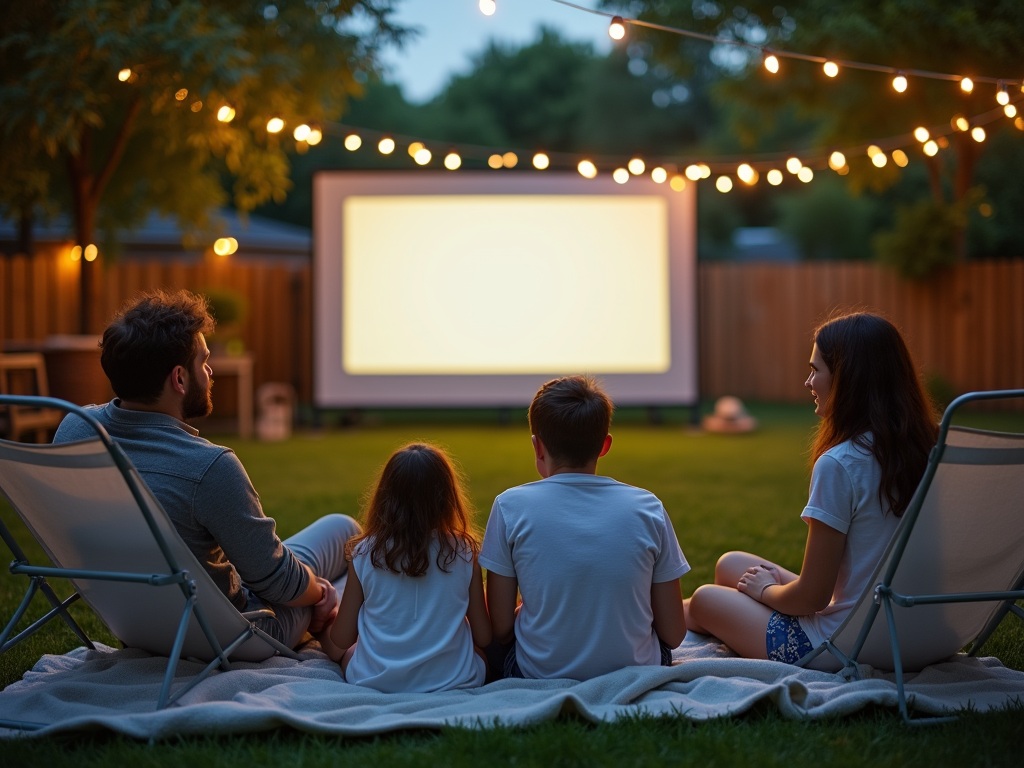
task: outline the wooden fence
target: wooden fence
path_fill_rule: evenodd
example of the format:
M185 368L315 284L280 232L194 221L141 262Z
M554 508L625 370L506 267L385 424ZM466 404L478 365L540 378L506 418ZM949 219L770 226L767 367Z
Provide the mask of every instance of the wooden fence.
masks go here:
M925 373L941 375L956 391L1024 387L1024 259L966 263L923 283L906 283L887 270L870 263L810 263L795 265L701 264L699 278L701 390L705 398L731 393L750 400L803 402L808 397L802 385L806 373L813 327L835 309L866 308L882 312L902 329L917 363ZM308 264L288 265L221 260L192 264L173 262L125 262L106 267L100 289L103 317L109 317L128 298L141 290L157 288L229 288L247 297L250 311L240 331L246 346L255 354L255 382L282 381L293 383L303 402L312 397L312 327L311 276ZM78 265L63 251L0 258L0 342L42 342L48 335L75 333L78 314Z

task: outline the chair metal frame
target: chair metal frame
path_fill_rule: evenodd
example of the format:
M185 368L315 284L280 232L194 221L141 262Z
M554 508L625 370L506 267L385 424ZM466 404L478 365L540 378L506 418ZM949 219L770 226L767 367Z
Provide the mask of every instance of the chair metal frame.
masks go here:
M247 629L222 647L197 600L197 586L187 570L180 567L151 512L132 463L118 444L113 441L101 423L89 411L68 402L53 398L0 395L0 406L24 405L39 408L52 408L75 414L91 426L118 468L166 561L167 572L139 573L69 569L58 567L32 565L6 526L0 520L0 536L12 552L14 559L9 568L11 574L28 576L29 584L22 602L0 634L0 655L31 635L59 615L88 649L95 650L95 646L68 611L68 607L81 598L78 592L61 601L47 581L47 577L87 580L99 580L146 584L156 587L177 586L181 591L185 601L157 704L157 710L170 706L217 668L231 670L229 655L255 635L280 653L294 659L300 658L294 651L252 624L252 620L275 615L270 609L240 614L250 623ZM171 695L172 684L191 616L195 617L216 657L197 675ZM43 593L52 609L15 636L11 637L37 593ZM40 730L46 724L13 720L0 720L0 727L25 730Z
M946 441L954 412L966 403L991 400L1024 398L1024 390L1001 390L997 391L967 393L956 398L947 408L941 421L937 443L930 452L927 467L906 512L894 544L893 555L881 580L873 589L873 603L849 655L843 653L829 639L799 660L798 666L805 666L822 652L826 650L844 665L840 673L850 679L859 679L857 660L880 610L884 612L892 649L900 715L908 725L935 724L956 721L956 716L911 718L909 713L893 605L908 608L922 605L965 602L1003 602L997 611L971 644L969 655L975 656L1006 615L1011 612L1024 621L1024 612L1014 601L1024 599L1024 573L1010 590L999 591L913 595L900 594L892 588L892 583L932 482L946 449Z

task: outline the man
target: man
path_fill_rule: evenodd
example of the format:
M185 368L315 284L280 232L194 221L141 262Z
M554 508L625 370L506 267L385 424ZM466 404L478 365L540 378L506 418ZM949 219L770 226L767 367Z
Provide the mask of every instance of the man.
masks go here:
M126 453L169 516L185 543L222 591L241 612L272 608L277 617L258 620L258 627L291 648L300 643L307 630L316 633L333 622L338 602L335 582L341 583L348 569L343 550L348 539L361 531L353 518L338 514L325 516L283 543L275 533L276 522L263 514L258 497L240 461L230 449L205 440L186 420L206 416L212 411L210 354L204 337L215 327L205 298L186 291L168 293L160 291L143 295L125 306L106 329L101 340L101 364L117 397L108 404L88 407ZM67 415L57 432L53 442L68 442L93 437L93 429L77 416Z

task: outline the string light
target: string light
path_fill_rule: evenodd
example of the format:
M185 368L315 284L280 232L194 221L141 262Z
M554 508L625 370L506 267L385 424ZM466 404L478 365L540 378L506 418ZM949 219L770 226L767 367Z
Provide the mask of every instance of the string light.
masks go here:
M766 176L768 183L773 186L777 186L781 184L784 178L783 173L777 169L773 169L768 172Z
M129 68L124 68L119 71L118 76L118 80L122 82L126 82L131 78L132 74L132 70Z
M609 26L608 33L611 38L615 40L621 40L625 37L626 31L625 25L621 17L618 16L614 16Z
M654 167L651 172L651 177L654 182L658 184L664 183L668 177L667 171L661 167Z
M491 154L488 159L488 166L493 169L499 169L503 167L503 162L502 155L498 154Z
M550 164L550 159L545 153L539 152L534 155L532 159L533 167L539 170L544 170L548 168Z
M1009 103L1009 94L1005 83L999 83L998 90L996 97L997 103L1004 106Z
M455 152L449 152L444 159L444 167L449 170L453 171L458 169L461 165L461 157Z
M192 104L190 108L193 113L197 113L202 109L203 105L202 101L197 100Z
M577 167L579 173L586 178L591 179L595 178L597 174L597 169L593 162L587 159L580 161Z
M1017 114L1017 108L1011 104L1007 104L1004 108L1004 113L1007 117L1013 119Z
M892 152L892 158L898 167L906 167L909 163L909 158L905 152L901 149L897 149Z
M871 159L882 152L881 148L876 145L869 145L866 151L867 154Z
M481 12L486 16L492 16L496 11L496 4L495 0L479 0L478 6Z
M969 77L963 77L960 81L960 87L965 93L969 93L973 91L974 85L973 80Z
M774 54L769 54L764 59L764 66L770 73L774 74L778 73L780 67L778 58Z
M902 93L906 91L908 86L908 81L905 75L901 71L893 78L892 85L897 92Z
M424 148L424 143L417 141L413 141L406 150L409 156L414 158L418 151Z
M619 184L623 184L627 183L630 177L629 171L625 168L620 168L614 169L612 176L613 180Z
M378 149L381 154L388 155L394 151L396 145L394 140L390 137L383 137L378 144Z
M323 136L322 131L316 128L312 128L306 140L306 143L312 146L319 144Z
M432 158L432 154L429 149L422 147L417 151L413 157L414 160L418 165L423 166L428 164Z
M972 137L976 142L980 143L984 141L986 137L986 132L982 127L978 126L973 128L971 132Z
M353 133L346 136L344 140L344 147L349 151L357 151L362 145L362 138L357 134Z
M294 128L293 135L296 141L305 141L309 137L311 130L310 125L302 124Z
M182 88L175 92L175 99L179 101L183 101L188 96L188 91L186 88Z
M970 126L968 121L965 117L961 116L955 116L951 122L954 128L963 132L968 131Z
M758 173L748 163L744 163L737 167L737 176L740 180L749 185L752 185L756 183L758 179Z
M729 176L723 175L717 178L715 184L717 190L722 193L727 193L733 189L733 182Z
M930 138L930 134L927 128L922 126L915 128L913 134L915 139L922 143L926 142Z
M96 260L98 256L98 247L94 244L90 244L84 247L83 254L84 259L88 262L92 262Z
M511 169L517 164L518 160L517 155L513 152L510 151L505 153L502 157L502 162L505 168Z
M639 158L632 158L627 165L629 173L638 176L644 174L646 167L644 161Z
M698 165L693 164L686 167L684 171L686 177L692 181L696 181L702 178L702 171Z
M75 245L71 250L70 254L72 261L77 261L81 260L83 248L79 245Z
M814 175L812 169L806 166L802 166L798 173L797 177L800 181L804 183L808 183L812 180Z
M231 237L219 238L215 241L213 248L214 252L220 256L225 256L230 255L236 252L238 248L238 243L236 239Z
M283 129L285 124L282 119L276 117L270 119L267 124L266 127L267 132L274 134L279 133Z
M232 121L234 119L236 112L232 107L225 105L220 107L217 113L217 119L221 122L227 123Z
M703 163L697 165L700 171L700 178L705 179L709 178L711 174L711 170L709 166Z
M801 167L802 167L802 163L799 158L793 157L789 157L786 162L786 167L788 171L792 174L798 174Z
M832 61L826 61L823 66L823 70L826 76L830 78L834 78L838 75L839 69L838 65Z
M836 171L846 166L846 159L844 154L839 151L835 151L830 154L828 163L831 168Z
M934 156L938 153L939 149L938 144L934 140L930 140L923 145L923 150L926 155L930 157Z
M879 151L871 156L871 160L872 164L879 168L884 167L887 163L888 158L883 151Z
M676 192L680 192L684 190L686 186L686 179L682 175L676 174L672 176L672 177L669 183L671 189Z

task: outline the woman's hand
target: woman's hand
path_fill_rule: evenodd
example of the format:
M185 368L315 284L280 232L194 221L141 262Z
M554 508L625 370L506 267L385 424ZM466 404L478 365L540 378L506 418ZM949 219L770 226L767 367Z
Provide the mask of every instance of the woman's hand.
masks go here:
M764 590L768 586L780 583L778 571L774 568L764 565L757 565L747 569L740 579L737 585L737 590L759 601Z

